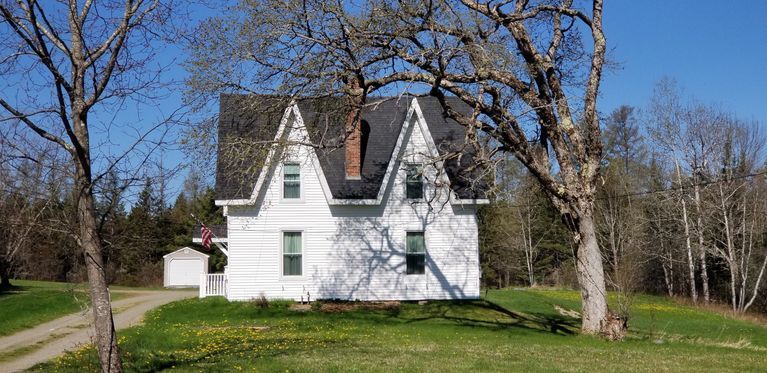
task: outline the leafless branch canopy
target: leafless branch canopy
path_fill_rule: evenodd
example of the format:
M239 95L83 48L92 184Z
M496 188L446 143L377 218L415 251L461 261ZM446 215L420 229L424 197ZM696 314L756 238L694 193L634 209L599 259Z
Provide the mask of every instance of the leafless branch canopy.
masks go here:
M580 211L592 200L602 149L596 106L599 83L605 58L605 39L602 29L602 1L592 1L587 9L576 6L573 0L551 1L378 1L346 2L245 0L234 8L238 16L211 19L199 29L189 68L193 76L189 83L194 91L270 92L295 96L349 95L346 79L352 75L363 89L363 96L407 90L425 91L439 98L450 95L459 97L474 109L473 114L460 114L442 99L445 114L471 129L469 137L479 132L493 145L488 157L499 152L513 153L543 184L546 191L564 211Z

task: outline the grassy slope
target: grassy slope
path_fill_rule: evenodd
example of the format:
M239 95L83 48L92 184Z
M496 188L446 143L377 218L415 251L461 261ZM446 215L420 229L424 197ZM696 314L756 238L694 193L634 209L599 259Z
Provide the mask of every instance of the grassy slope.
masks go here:
M486 301L466 302L431 302L425 305L406 304L394 311L354 311L341 313L299 312L274 304L268 309L260 309L249 303L229 303L219 298L187 300L166 305L149 316L144 326L131 329L120 338L128 371L150 371L171 368L192 371L244 370L275 371L355 370L454 371L474 370L515 371L566 371L609 370L654 371L673 370L758 371L767 366L767 331L764 327L679 305L663 298L640 296L634 303L630 337L625 342L613 343L577 334L578 320L560 315L553 305L568 309L579 309L577 292L546 290L503 290L490 292ZM37 369L44 371L51 369L77 371L87 367L95 368L95 353L89 348L65 356Z
M11 291L0 294L0 336L8 335L13 333L65 315L79 311L84 307L88 298L80 288L61 283L13 280L12 283L17 287Z
M0 293L0 336L5 336L66 315L72 313L80 311L87 307L89 300L85 291L86 287L82 284L73 284L54 282L17 280L11 281L15 287L12 291ZM127 295L121 293L113 293L113 300L121 299Z

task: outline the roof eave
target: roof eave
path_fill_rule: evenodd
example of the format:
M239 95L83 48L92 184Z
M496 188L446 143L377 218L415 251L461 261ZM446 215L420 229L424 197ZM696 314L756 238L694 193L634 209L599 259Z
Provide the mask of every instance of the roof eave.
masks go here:
M450 203L454 205L485 205L490 203L490 200L486 198L467 199L463 199L455 197L451 197L450 199Z

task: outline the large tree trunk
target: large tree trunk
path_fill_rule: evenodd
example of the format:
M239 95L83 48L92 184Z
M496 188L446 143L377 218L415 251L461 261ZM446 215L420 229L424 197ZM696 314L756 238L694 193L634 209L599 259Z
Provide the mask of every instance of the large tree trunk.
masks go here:
M576 270L582 297L582 332L589 334L596 334L602 332L608 318L607 296L602 258L597 242L592 210L580 213L575 229L574 235L577 246L576 259Z
M80 231L80 238L87 271L94 320L95 340L98 350L102 372L121 372L122 370L110 301L110 296L106 280L100 240L98 235L93 196L87 174L78 166L77 182L79 194L78 199L78 215Z

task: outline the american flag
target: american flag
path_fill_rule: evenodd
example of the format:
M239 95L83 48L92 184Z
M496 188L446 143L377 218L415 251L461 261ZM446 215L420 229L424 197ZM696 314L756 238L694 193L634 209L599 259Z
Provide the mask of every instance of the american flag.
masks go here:
M212 242L212 231L203 224L201 226L201 232L202 244L205 248L209 250Z

